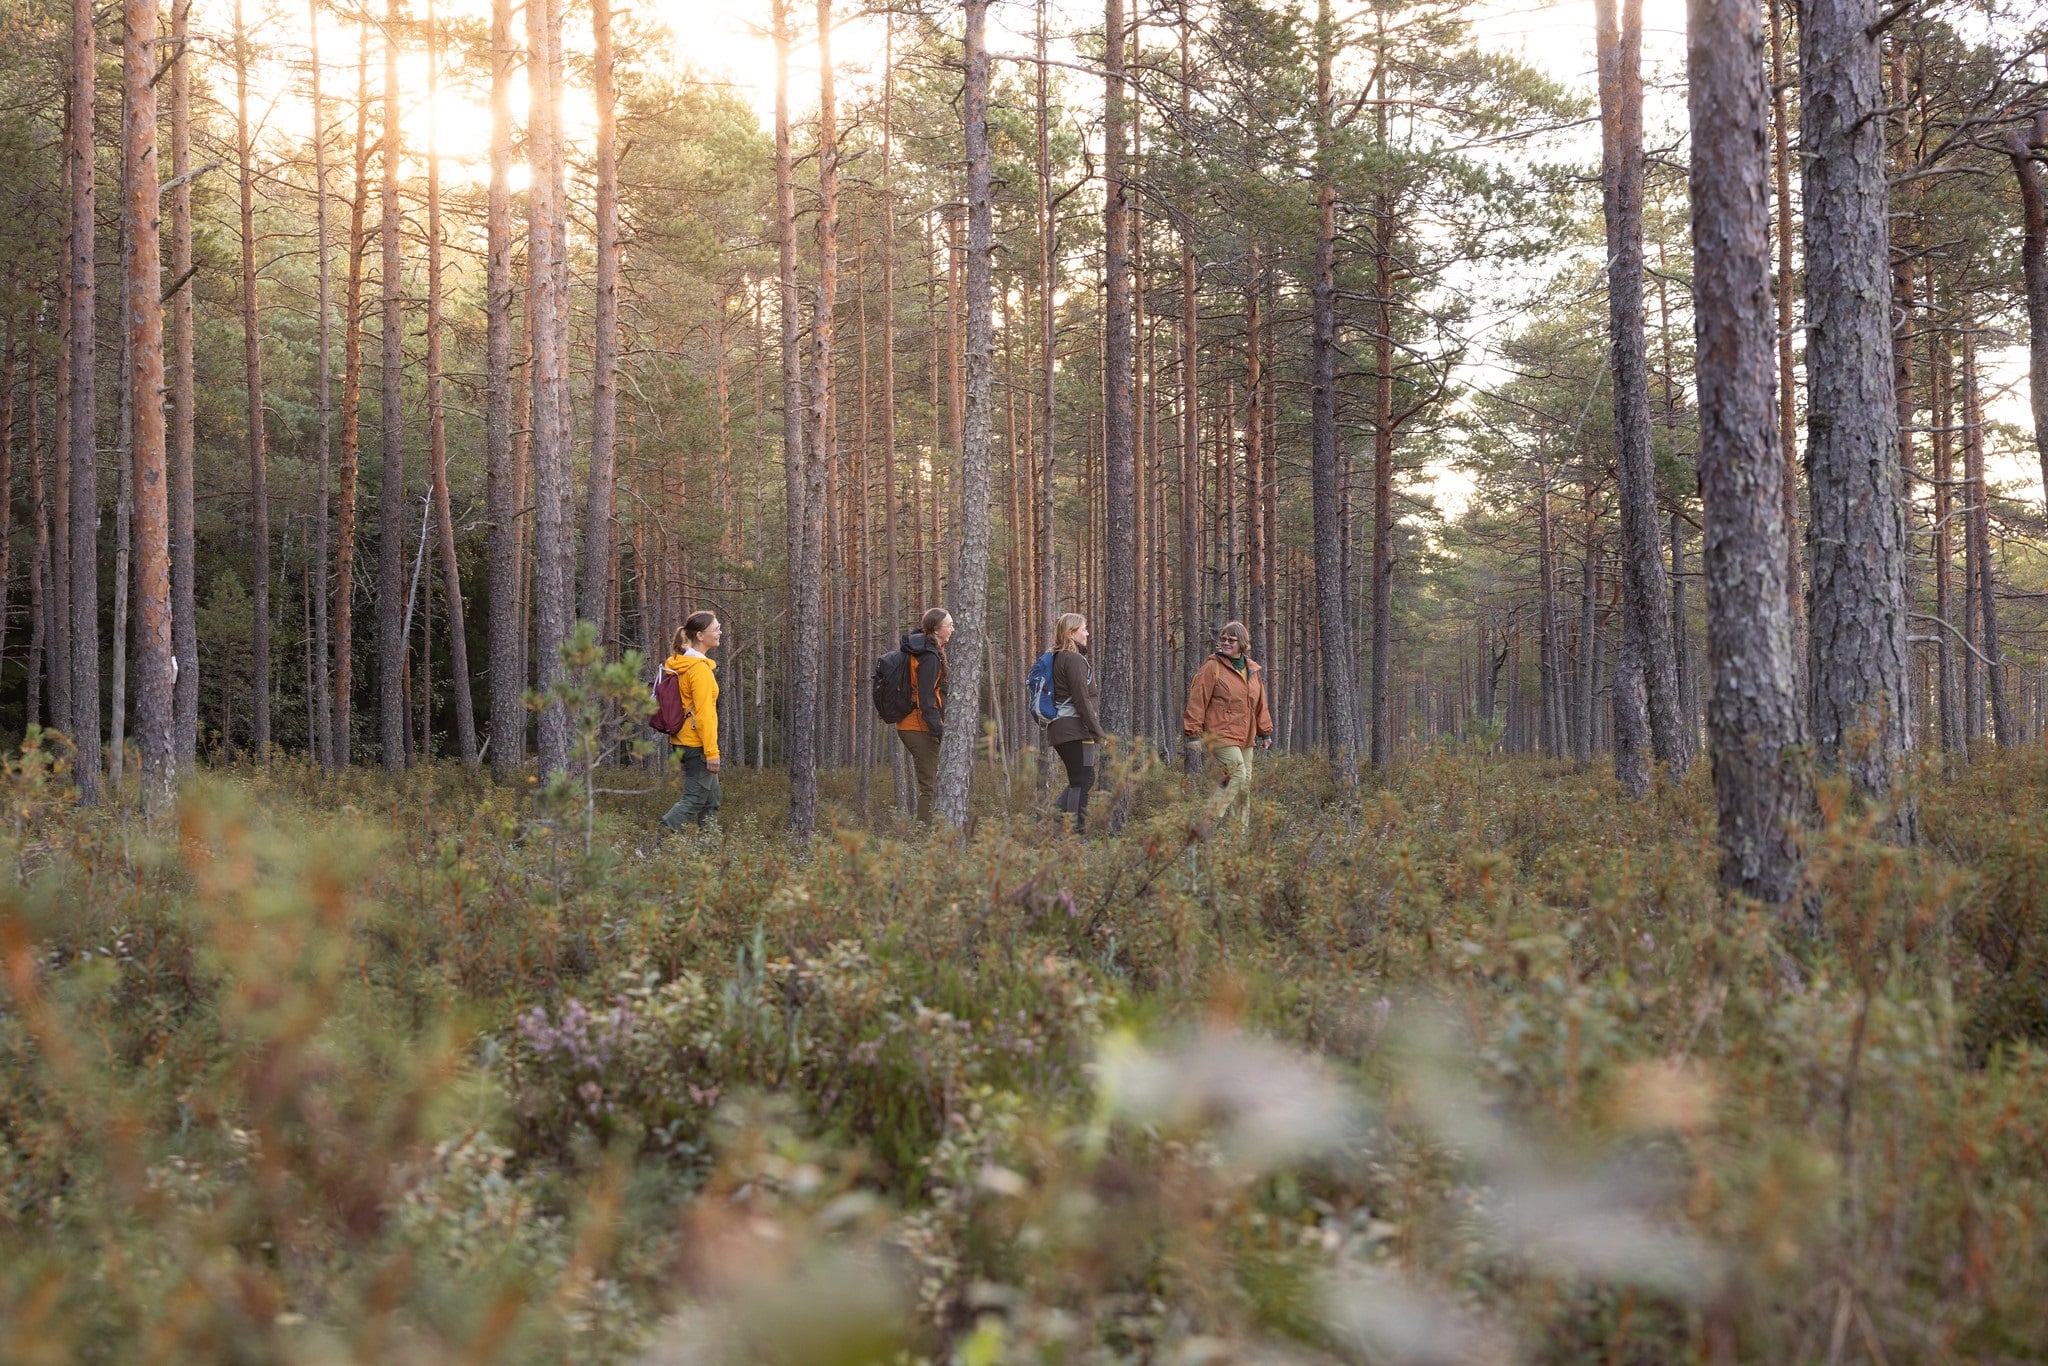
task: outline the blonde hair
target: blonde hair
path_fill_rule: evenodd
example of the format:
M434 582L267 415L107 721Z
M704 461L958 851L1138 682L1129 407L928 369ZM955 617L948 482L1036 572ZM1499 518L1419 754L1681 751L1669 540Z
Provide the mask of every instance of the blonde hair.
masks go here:
M1074 634L1086 626L1086 619L1082 614L1071 612L1060 614L1055 623L1055 634L1053 648L1056 653L1074 648L1073 641Z
M1219 637L1229 637L1234 639L1247 654L1252 644L1249 631L1240 621L1229 621L1218 632Z

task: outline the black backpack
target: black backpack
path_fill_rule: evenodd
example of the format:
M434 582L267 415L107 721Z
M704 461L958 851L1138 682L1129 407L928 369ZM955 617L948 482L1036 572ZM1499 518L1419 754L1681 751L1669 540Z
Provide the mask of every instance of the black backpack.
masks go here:
M871 696L876 713L885 724L896 725L917 710L917 700L911 677L910 658L901 647L879 656L875 661L871 673Z

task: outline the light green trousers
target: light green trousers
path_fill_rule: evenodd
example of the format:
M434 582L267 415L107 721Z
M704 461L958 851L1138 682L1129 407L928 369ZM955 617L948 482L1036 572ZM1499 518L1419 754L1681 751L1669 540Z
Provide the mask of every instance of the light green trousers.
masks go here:
M1253 747L1211 744L1208 750L1224 770L1225 782L1210 800L1208 808L1214 826L1219 829L1235 811L1242 835L1249 836L1251 827L1251 802L1253 779Z

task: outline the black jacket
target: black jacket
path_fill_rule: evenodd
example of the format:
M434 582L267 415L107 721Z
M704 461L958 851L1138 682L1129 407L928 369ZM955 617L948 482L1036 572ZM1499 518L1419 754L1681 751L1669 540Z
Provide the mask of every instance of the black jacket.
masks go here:
M922 717L926 729L935 736L943 734L945 709L944 688L947 670L944 653L941 647L929 641L923 631L911 631L901 638L900 647L913 661L918 713Z

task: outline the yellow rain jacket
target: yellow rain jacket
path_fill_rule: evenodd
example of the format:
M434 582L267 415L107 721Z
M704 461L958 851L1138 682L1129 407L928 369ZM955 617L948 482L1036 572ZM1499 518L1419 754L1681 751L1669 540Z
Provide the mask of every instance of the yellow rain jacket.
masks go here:
M683 725L672 737L672 746L700 746L707 760L719 760L717 701L720 689L715 676L715 661L701 654L678 654L669 656L662 667L676 677L685 715Z

